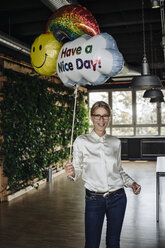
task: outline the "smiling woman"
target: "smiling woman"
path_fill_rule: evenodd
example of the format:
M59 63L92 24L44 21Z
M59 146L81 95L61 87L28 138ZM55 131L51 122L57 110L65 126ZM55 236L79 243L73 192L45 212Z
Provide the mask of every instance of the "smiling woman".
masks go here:
M58 42L54 37L53 34L49 33L50 34L43 34L36 38L32 46L31 51L31 62L34 68L39 74L48 76L54 74L56 71L56 61L60 50L62 46L62 43Z
M136 195L140 193L141 187L128 175L124 171L121 164L121 142L117 137L106 134L106 128L108 124L111 112L110 107L105 101L98 101L91 107L91 118L94 128L92 132L88 134L83 134L77 137L74 143L73 161L66 164L65 169L69 179L76 181L81 174L84 182L85 190L86 194L85 199L85 248L96 248L100 247L101 234L105 215L107 219L106 246L108 248L120 248L120 235L125 212L127 199L124 190L124 186L132 188L133 191Z

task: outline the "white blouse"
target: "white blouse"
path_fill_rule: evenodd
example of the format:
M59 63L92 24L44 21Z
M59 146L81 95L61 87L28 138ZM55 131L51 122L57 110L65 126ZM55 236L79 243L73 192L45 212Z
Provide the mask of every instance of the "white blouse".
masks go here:
M82 173L82 180L83 178L85 188L91 191L100 192L109 192L114 191L121 188L125 186L130 188L134 181L131 177L126 174L123 169L121 163L121 141L117 138L113 136L105 134L105 135L101 137L96 134L94 130L89 134L84 134L77 137L74 143L73 152L73 164L75 171L75 177L72 179L76 180Z

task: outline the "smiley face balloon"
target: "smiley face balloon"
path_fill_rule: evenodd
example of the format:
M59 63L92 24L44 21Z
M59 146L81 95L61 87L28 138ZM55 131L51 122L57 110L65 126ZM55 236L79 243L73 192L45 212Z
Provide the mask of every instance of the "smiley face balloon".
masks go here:
M33 66L33 67L39 74L44 75L50 76L54 74L56 71L56 66L57 60L60 50L62 46L62 43L57 41L54 37L52 33L45 33L47 34L42 34L38 37L37 37L32 45L31 50L31 62Z

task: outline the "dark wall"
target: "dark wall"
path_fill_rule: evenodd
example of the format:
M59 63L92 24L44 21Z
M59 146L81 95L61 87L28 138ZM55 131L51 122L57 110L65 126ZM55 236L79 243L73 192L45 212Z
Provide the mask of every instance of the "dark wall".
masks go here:
M157 156L165 156L165 138L158 137L154 137L152 138L119 138L121 139L122 147L121 152L122 160L156 160Z

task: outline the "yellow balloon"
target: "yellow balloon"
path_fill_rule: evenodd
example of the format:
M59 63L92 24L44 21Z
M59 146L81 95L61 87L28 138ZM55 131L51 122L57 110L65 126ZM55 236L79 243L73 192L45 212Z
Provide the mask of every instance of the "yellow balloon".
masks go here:
M56 66L57 60L60 50L62 46L62 43L57 41L54 37L52 33L41 34L39 37L37 37L32 45L31 50L31 62L36 72L37 71L39 74L44 75L50 76L53 75L56 71Z

